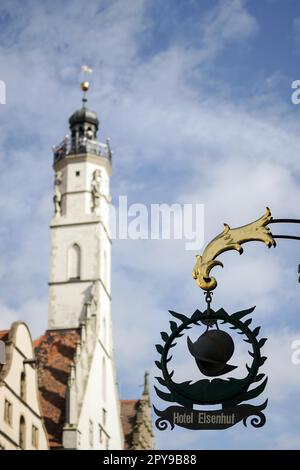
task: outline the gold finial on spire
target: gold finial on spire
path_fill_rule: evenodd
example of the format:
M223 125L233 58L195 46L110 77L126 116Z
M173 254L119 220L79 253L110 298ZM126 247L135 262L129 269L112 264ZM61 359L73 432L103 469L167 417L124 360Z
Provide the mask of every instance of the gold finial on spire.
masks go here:
M87 100L86 97L86 93L89 89L89 82L87 79L87 75L90 73L92 73L92 69L87 65L82 65L81 69L83 73L83 80L81 83L81 89L83 92L84 93L83 100L84 104Z

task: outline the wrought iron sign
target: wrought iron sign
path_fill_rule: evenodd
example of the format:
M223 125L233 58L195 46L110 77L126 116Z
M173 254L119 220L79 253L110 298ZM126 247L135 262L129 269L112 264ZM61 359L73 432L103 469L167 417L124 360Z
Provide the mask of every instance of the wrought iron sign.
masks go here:
M209 275L213 267L224 265L216 258L228 249L243 252L242 244L252 241L262 241L269 247L276 246L275 238L283 238L300 240L300 238L292 235L273 235L267 225L274 223L300 223L297 219L273 219L270 211L267 207L265 214L258 220L245 226L233 229L226 224L223 232L213 239L204 250L202 256L198 256L193 272L193 276L197 284L205 293L206 307L204 311L196 310L190 317L170 310L171 318L169 331L161 332L162 343L155 346L160 358L155 363L160 373L156 378L160 386L168 390L154 387L159 398L174 405L162 410L154 408L157 417L156 425L159 430L168 429L168 423L173 430L175 425L190 429L226 429L242 421L246 427L248 419L253 427L262 427L266 421L264 411L267 405L267 399L257 406L248 402L260 396L265 389L268 377L260 370L267 358L263 355L262 350L267 338L259 338L260 326L252 326L251 315L255 308L254 307L229 314L223 307L216 311L211 308L212 292L217 286L217 280ZM179 383L174 381L174 371L170 366L172 359L171 352L181 337L192 327L201 333L195 342L186 336L186 350L194 359L200 374L209 378L201 378L195 382L190 380ZM246 373L240 378L233 377L220 378L238 368L230 362L236 347L231 336L224 328L230 328L241 335L241 339L249 344L249 359L246 365ZM199 406L219 405L220 409L199 409Z

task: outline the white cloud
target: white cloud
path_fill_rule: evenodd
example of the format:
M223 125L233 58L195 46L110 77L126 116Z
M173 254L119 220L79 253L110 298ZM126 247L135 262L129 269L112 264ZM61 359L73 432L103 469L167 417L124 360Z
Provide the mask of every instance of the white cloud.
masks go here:
M14 309L8 307L1 302L0 305L1 318L0 329L2 330L9 329L11 325L14 321L18 320L17 313L17 312L13 310Z
M297 393L300 387L300 366L292 363L292 355L293 351L292 346L293 341L300 338L300 331L292 331L287 329L287 328L279 331L271 332L269 341L266 343L265 352L268 357L265 369L269 377L269 387L268 385L270 401L271 400L284 403L287 403L289 396L294 393Z
M19 308L14 309L9 307L2 303L0 305L0 311L1 315L0 322L0 329L9 329L14 321L21 321L27 323L30 329L31 333L33 339L38 337L47 327L47 323L45 313L48 307L48 299L46 298L43 299L40 298L36 299L29 299Z
M246 1L242 0L224 0L226 1L219 2L213 10L209 12L204 23L204 49L208 50L208 56L211 57L212 53L217 49L222 49L226 43L247 38L248 38L258 31L258 23L255 18L245 9Z

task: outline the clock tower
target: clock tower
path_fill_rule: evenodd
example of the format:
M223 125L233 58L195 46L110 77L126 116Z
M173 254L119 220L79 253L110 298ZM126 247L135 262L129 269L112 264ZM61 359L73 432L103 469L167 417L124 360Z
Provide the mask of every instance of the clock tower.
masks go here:
M50 441L52 446L61 445L66 449L122 449L124 440L120 415L120 404L116 382L112 343L110 274L111 268L111 241L109 225L111 154L109 142L101 143L98 139L99 121L96 113L88 109L86 95L89 85L85 80L81 85L83 93L82 107L73 113L69 119L70 132L59 145L54 147L54 191L53 195L54 211L51 223L51 257L50 264L48 329L45 336L39 341L37 352L40 358L40 380L46 420L49 424ZM57 394L66 405L58 408L54 398ZM47 389L56 390L52 395L43 391ZM50 372L54 369L60 371L55 374Z

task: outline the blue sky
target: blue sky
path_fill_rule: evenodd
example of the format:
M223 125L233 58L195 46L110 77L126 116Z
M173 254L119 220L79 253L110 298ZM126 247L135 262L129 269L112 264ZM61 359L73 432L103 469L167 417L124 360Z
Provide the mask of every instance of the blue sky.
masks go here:
M89 105L98 112L101 121L100 140L110 136L114 151L113 202L117 202L119 195L128 195L130 202L205 203L205 242L221 231L224 221L233 226L245 224L259 217L267 204L275 217L299 217L299 192L300 107L291 104L291 82L300 78L300 3L296 0L209 1L205 0L91 0L88 5L79 0L42 2L2 0L0 6L0 77L7 85L7 105L0 105L0 211L1 215L0 290L1 327L7 326L15 319L27 320L35 337L47 326L47 286L50 238L48 228L52 213L52 145L60 141L67 131L67 118L80 104L80 66L87 62L94 69ZM223 306L228 312L256 305L255 320L269 340L265 347L269 359L264 367L270 380L263 398L268 397L267 424L261 429L244 428L241 424L225 432L194 432L179 430L155 433L157 448L226 449L259 448L300 448L300 367L291 363L291 341L300 338L298 270L299 250L297 243L281 241L275 250L268 250L261 245L246 246L243 258L232 252L224 255L224 270L218 272L219 287L214 297L214 307ZM204 305L202 295L191 278L195 252L185 250L184 241L127 241L115 240L113 247L113 326L119 385L122 398L139 396L144 369L150 369L152 379L156 374L153 362L156 358L154 345L168 324L168 308L189 314ZM185 357L178 364L179 370L190 370ZM152 393L153 403L163 407Z

